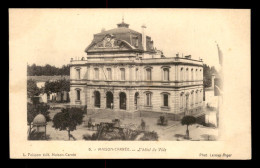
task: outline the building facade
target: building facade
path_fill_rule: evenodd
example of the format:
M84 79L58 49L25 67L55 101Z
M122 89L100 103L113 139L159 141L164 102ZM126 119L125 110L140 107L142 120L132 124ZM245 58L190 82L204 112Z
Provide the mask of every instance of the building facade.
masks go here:
M93 41L86 49L87 56L80 59L71 59L70 66L70 78L71 84L70 91L71 105L78 105L82 106L87 105L87 109L97 110L101 109L115 111L121 111L126 113L161 114L167 114L174 117L174 119L179 119L181 116L197 112L201 109L203 102L203 64L202 60L192 60L191 56L179 57L179 55L172 57L165 57L162 52L154 48L152 39L145 34L145 26L142 26L144 32L140 33L129 28L129 24L122 22L117 25L117 28L105 31L103 30L99 33L94 35Z

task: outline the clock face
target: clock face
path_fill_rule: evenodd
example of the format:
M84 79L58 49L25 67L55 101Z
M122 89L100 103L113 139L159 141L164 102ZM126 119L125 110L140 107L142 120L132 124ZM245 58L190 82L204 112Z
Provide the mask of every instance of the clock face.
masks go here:
M107 38L108 43L110 40L110 38Z

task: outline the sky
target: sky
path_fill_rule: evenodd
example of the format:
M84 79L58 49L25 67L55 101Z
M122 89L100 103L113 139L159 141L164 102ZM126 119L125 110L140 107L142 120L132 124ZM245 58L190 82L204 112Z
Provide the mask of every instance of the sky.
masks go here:
M9 37L13 47L21 53L22 58L30 65L34 63L38 65L50 64L59 67L69 63L71 58L81 57L86 56L85 49L91 42L94 34L101 32L102 27L106 30L116 28L117 24L121 22L124 15L124 22L130 24L129 28L142 33L141 25L146 24L146 35L150 36L154 42L154 47L162 51L166 57L175 57L177 53L185 55L191 55L193 59L197 59L202 58L204 63L219 69L217 42L225 57L227 52L231 50L233 46L243 46L242 40L248 38L248 32L239 26L246 24L244 19L240 19L237 14L238 10L212 9L15 9L10 12Z

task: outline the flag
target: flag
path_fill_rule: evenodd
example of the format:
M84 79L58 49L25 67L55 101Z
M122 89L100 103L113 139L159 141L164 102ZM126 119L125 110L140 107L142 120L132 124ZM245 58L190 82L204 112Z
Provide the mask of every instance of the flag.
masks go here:
M222 82L220 78L215 78L214 81L214 96L221 96L223 94L222 91Z
M223 56L222 52L219 47L217 43L218 52L219 58L219 63L222 67Z

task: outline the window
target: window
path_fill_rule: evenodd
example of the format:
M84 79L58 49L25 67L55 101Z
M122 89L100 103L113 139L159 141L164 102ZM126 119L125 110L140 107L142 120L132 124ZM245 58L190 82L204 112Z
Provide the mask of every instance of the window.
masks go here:
M191 69L191 80L194 80L194 75L193 77L194 73L193 75L193 69Z
M168 68L164 68L163 71L163 77L164 81L169 81L169 69Z
M138 104L139 93L137 92L136 91L134 101L136 111L138 107L139 102Z
M195 104L198 104L198 90L196 91L195 100Z
M125 80L125 69L123 68L120 69L121 73L121 80Z
M180 79L181 81L184 80L184 76L183 71L184 73L183 68L181 68L180 75Z
M183 91L180 95L180 108L184 108L184 94Z
M94 93L94 106L100 108L100 92L96 91Z
M151 93L146 93L146 104L147 106L151 106Z
M163 97L163 106L168 107L168 94L164 94Z
M76 90L77 95L77 99L79 102L80 98L80 90Z
M146 70L146 79L150 81L151 79L151 69L149 68L147 69Z
M136 39L136 47L138 47L138 39Z
M112 80L112 73L111 68L107 68L108 80Z
M120 102L120 109L126 110L126 102L127 104L126 98L126 94L123 92L122 92L119 94L120 100L119 104Z
M138 68L136 68L136 74L135 75L137 81L138 79Z
M77 79L80 79L80 69L76 69L77 73Z
M197 81L198 79L198 70L196 68L196 73L195 71L196 75L195 77Z
M194 91L192 91L191 94L191 100L190 104L193 105L194 103Z
M98 80L99 78L99 69L97 68L94 69L95 73L95 79Z
M186 81L190 80L189 79L189 69L187 67L186 72Z

